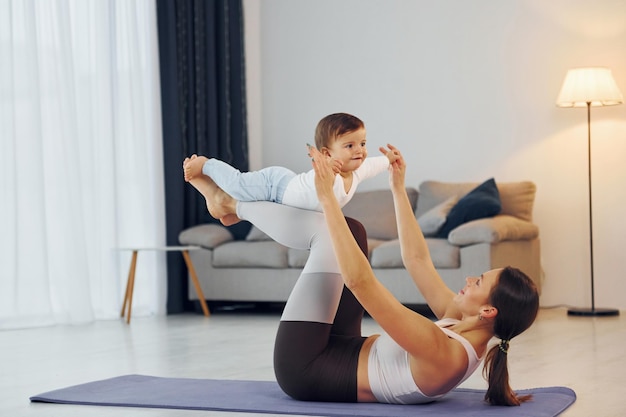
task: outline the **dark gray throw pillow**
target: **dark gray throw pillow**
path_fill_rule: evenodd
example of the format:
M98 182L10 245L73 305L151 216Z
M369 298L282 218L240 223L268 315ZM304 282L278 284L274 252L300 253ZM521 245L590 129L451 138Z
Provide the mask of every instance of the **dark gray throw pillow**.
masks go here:
M459 200L455 206L450 211L444 223L437 233L437 237L443 238L447 238L449 233L458 226L473 220L494 216L501 212L501 203L498 189L493 177L475 188Z

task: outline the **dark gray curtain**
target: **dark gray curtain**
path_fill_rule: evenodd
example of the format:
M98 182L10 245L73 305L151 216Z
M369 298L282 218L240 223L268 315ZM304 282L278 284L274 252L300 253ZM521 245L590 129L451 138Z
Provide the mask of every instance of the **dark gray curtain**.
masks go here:
M248 171L248 163L243 30L243 6L241 0L157 0L157 17L160 63L163 133L167 245L178 245L178 235L186 227L216 221L208 214L203 198L182 178L182 160L193 153L219 158L244 171ZM186 271L180 253L168 253L168 288L167 309L169 314L196 308L188 301ZM230 229L239 237L247 232L250 224L242 223Z

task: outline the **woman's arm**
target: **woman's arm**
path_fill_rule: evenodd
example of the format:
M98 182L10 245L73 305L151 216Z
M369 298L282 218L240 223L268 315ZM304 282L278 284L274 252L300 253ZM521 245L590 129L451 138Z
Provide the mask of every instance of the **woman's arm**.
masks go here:
M393 152L397 155L396 161L391 165L390 184L393 196L401 253L404 265L434 314L439 318L446 316L456 316L457 312L451 311L452 301L455 295L453 291L447 287L437 272L431 259L428 247L415 216L407 195L405 181L406 164L399 151L391 145L387 145L389 149L379 148L382 153Z
M433 359L433 355L439 356L448 349L448 339L432 321L402 305L376 278L367 259L360 250L349 229L332 189L334 175L327 159L312 147L309 154L313 157L313 167L316 173L315 183L319 200L323 209L335 253L344 282L367 311L374 319L395 341L412 355L429 361L440 362Z
M367 259L358 246L350 231L333 190L335 174L331 168L330 158L323 155L315 148L309 146L309 152L312 157L312 163L315 173L315 185L319 201L323 209L328 229L332 240L333 248L347 288L358 287L364 281L375 280ZM365 278L369 271L371 277Z

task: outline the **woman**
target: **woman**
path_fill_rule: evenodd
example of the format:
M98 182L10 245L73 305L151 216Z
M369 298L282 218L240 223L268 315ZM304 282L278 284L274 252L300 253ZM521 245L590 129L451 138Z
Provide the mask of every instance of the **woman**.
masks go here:
M436 323L403 306L375 277L367 259L364 231L345 219L332 190L334 175L331 161L313 148L309 149L316 176L316 187L323 214L265 202L239 203L223 192L206 176L189 181L205 196L209 210L215 218L235 215L254 224L277 241L287 246L310 250L310 256L285 306L277 334L274 356L274 364L277 380L282 389L293 398L312 401L379 402L410 404L430 402L442 397L470 376L486 354L485 370L490 385L484 398L493 405L518 405L529 397L517 397L508 384L507 356L510 340L531 325L538 311L538 293L532 281L517 269L509 268L487 271L479 277L468 277L466 286L456 294L446 286L437 273L410 205L404 184L406 166L400 152L390 144L388 149L381 148L382 153L393 152L399 157L390 167L390 183L394 201L403 262L431 309L439 319ZM382 335L362 337L360 333L361 305L386 332ZM488 351L488 343L494 335L501 340Z

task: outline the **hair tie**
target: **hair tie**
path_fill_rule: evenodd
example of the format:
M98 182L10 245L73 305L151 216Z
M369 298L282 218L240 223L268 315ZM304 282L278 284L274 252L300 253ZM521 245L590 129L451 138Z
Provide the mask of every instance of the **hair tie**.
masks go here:
M504 354L508 354L509 344L510 341L505 339L502 339L500 342L499 346L500 352L501 350Z

